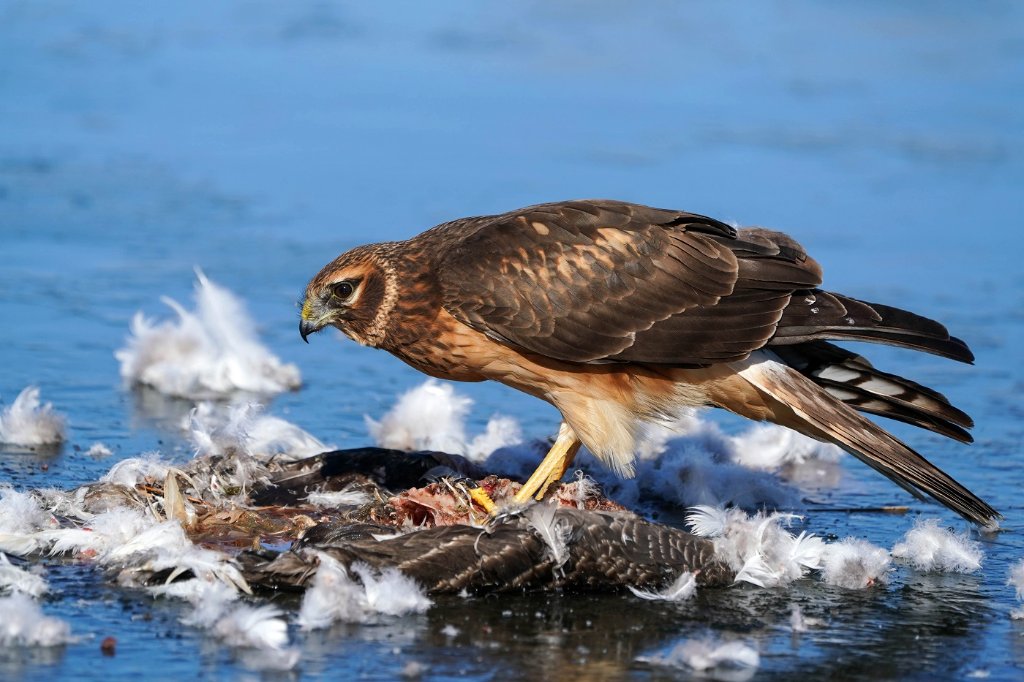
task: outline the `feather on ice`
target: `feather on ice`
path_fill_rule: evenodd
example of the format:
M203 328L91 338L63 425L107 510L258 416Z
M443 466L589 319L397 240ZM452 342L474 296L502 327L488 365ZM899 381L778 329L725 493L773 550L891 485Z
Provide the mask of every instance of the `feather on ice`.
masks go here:
M1020 560L1011 567L1008 579L1007 584L1015 588L1016 596L1018 600L1024 601L1024 560ZM1011 610L1011 617L1014 619L1024 619L1024 606Z
M938 519L916 520L914 527L893 547L892 556L909 562L916 569L926 571L972 573L981 567L983 554L980 543L972 540L966 532L957 534L938 526Z
M283 363L258 341L254 325L242 302L228 290L212 282L197 270L196 309L190 312L172 299L164 297L163 301L176 312L178 320L155 323L138 312L132 320L127 346L116 352L122 377L132 383L148 385L168 395L192 399L202 399L226 397L238 392L271 395L298 388L301 384L300 372L295 365Z
M44 578L36 574L13 565L5 554L0 551L0 592L6 591L25 594L35 598L48 591L48 586Z
M466 456L475 461L480 461L499 448L517 444L523 441L518 424L510 418L497 416L491 419L484 432L471 440L466 439L465 420L473 401L468 397L457 394L451 384L430 380L402 394L392 409L378 421L366 416L365 420L370 434L379 446L401 450L436 450Z
M657 592L642 590L629 586L630 591L636 596L642 599L656 601L684 602L691 598L696 592L696 574L687 571L680 574L672 584L666 588Z
M308 630L325 628L336 622L368 622L377 614L397 616L412 613L424 613L432 603L413 580L396 569L387 569L378 575L362 564L353 565L352 570L359 578L361 583L352 579L344 566L327 554L318 552L319 565L310 586L304 594L297 621L302 628Z
M58 646L72 641L69 624L58 618L45 615L39 605L26 595L19 593L0 599L0 646L10 647L17 646Z
M12 404L0 411L0 443L5 443L24 446L32 446L62 443L66 438L66 419L54 410L51 403L41 404L39 387L29 386L22 390Z

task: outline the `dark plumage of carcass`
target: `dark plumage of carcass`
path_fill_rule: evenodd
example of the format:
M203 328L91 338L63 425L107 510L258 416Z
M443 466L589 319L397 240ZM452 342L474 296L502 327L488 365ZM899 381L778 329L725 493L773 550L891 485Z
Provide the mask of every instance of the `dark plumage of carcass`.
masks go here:
M371 501L343 509L320 511L327 518L307 529L288 551L265 548L243 552L238 558L244 575L254 589L302 589L316 572L318 551L327 553L347 567L358 562L378 570L397 568L433 594L504 592L527 589L555 589L613 591L630 587L656 589L669 585L684 571L697 572L698 585L731 584L734 572L715 559L712 543L670 526L649 522L601 497L593 486L580 493L581 481L563 484L550 501L488 518L459 493L468 485L484 485L497 501L511 497L518 485L508 480L482 476L483 472L462 457L432 452L409 453L378 448L363 448L324 454L289 464L269 484L251 495L255 503L287 504L299 511L310 493L358 488L367 492ZM559 548L553 548L541 524L565 543Z

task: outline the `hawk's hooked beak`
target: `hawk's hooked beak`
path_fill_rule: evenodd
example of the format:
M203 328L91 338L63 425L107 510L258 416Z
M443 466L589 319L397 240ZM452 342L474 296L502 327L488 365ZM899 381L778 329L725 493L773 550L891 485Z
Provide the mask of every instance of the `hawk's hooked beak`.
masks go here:
M320 327L314 322L303 319L301 319L299 323L299 329L300 335L305 342L308 343L308 335L319 331Z
M319 324L314 313L311 301L307 298L303 303L299 325L299 329L300 335L305 342L308 343L308 335L319 331L323 325Z

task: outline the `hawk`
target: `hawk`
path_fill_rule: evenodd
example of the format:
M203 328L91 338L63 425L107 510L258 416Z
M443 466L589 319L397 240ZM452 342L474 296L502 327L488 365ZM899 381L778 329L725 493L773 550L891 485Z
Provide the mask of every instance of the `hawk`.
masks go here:
M715 406L757 421L770 421L845 449L919 498L926 494L975 523L988 524L1000 516L992 507L895 437L861 415L861 411L903 421L966 443L973 420L936 391L897 375L880 371L864 358L830 342L836 340L876 342L923 351L967 363L974 362L968 346L939 323L907 311L822 290L822 267L790 236L763 228L737 228L701 215L610 200L579 200L537 205L497 215L464 218L444 223L407 240L359 246L329 262L307 285L299 327L302 338L331 325L356 342L386 350L423 373L446 380L500 382L553 404L564 418L552 448L518 494L517 500L541 499L550 484L561 479L581 444L619 475L632 476L637 438L645 422L665 422L682 407Z

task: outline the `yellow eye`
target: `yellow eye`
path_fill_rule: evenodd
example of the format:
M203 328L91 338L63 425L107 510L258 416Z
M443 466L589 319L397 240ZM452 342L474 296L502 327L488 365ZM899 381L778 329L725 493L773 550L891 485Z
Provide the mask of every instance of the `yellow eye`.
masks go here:
M354 294L355 287L352 282L346 281L342 281L332 285L332 292L335 297L342 300L346 300Z

